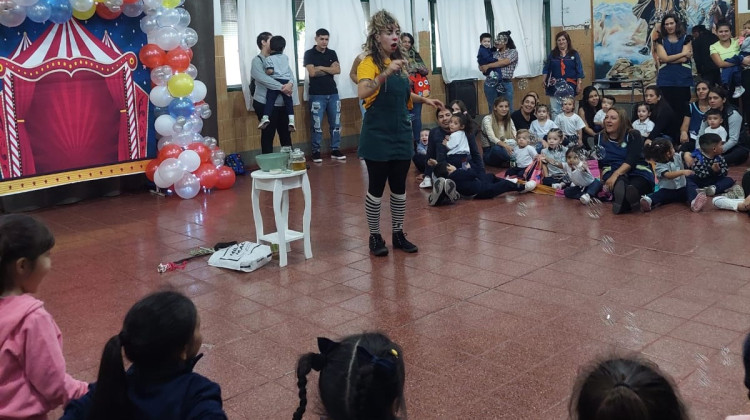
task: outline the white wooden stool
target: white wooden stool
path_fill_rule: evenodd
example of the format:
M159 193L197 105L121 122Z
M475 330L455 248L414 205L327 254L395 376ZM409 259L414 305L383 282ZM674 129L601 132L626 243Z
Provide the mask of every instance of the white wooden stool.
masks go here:
M304 252L306 259L312 258L310 234L311 210L311 190L306 170L274 174L257 170L251 173L252 180L252 205L257 239L256 242L261 243L261 241L278 245L280 267L287 266L287 243L304 238ZM304 200L303 225L302 233L288 229L289 198L288 191L297 188L302 188ZM260 191L268 191L273 193L273 204L276 232L264 234L262 215L260 211L259 200Z

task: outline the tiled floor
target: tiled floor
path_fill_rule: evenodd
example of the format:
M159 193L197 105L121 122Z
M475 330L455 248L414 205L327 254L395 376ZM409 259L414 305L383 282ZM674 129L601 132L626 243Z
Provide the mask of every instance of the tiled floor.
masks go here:
M369 257L363 207L365 166L351 154L346 162L327 160L309 170L313 193L313 259L304 261L299 243L294 244L289 266L281 270L275 261L253 273L243 274L208 267L205 258L190 263L185 271L157 274L157 263L183 258L191 248L231 240L254 240L249 176L240 178L233 189L186 201L143 194L100 199L33 213L51 225L57 238L52 274L43 282L40 295L62 329L69 372L82 379L94 380L103 343L119 330L125 311L145 293L171 286L191 296L202 312L205 357L196 369L221 384L226 408L232 419L289 419L297 404L294 370L298 355L315 349L315 336L337 337L370 329L382 329L403 346L407 363L407 394L410 419L565 419L569 392L580 365L598 356L616 352L641 351L673 376L695 419L716 419L750 410L742 380L741 342L750 325L750 220L747 215L711 209L695 215L682 205L670 205L646 214L613 215L606 204L596 219L578 201L531 194L511 194L489 201L463 201L449 207L429 208L425 192L408 182L407 237L421 247L416 255L393 252L386 258ZM302 199L298 190L291 193L291 225L299 229ZM272 226L271 195L264 192L262 203L267 230ZM387 205L383 211L383 226L390 226ZM389 228L383 232L390 244Z

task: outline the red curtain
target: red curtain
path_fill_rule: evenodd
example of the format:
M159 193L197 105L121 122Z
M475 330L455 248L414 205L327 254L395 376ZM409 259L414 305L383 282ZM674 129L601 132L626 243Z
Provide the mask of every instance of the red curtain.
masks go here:
M125 161L130 160L128 132L128 119L124 78L124 69L118 72L105 78L109 93L115 106L119 108L120 116L118 142L118 161Z
M36 83L20 79L16 76L13 76L15 96L15 108L17 124L19 146L21 155L21 168L23 176L34 175L37 171L36 163L33 153L32 141L28 131L28 124L33 119L31 109L34 98Z
M106 79L99 75L88 71L78 71L73 76L63 73L53 73L36 82L36 90L28 110L26 126L38 173L50 173L114 163L118 162L118 144L121 119L120 106L114 103Z

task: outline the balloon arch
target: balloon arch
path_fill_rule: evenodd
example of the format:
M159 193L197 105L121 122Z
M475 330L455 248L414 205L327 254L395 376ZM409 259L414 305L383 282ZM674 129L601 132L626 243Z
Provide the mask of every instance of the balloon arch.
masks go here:
M177 195L185 199L193 198L202 190L231 188L235 181L235 175L232 169L224 165L225 153L218 147L216 138L202 136L203 120L209 118L212 112L208 104L204 101L207 91L206 85L197 79L197 69L191 62L193 55L192 47L198 42L198 33L189 26L191 19L190 13L182 7L186 0L0 0L0 25L11 27L19 26L27 19L37 23L51 22L62 25L71 19L86 20L97 14L100 18L111 20L118 18L121 14L133 18L140 17L140 25L149 42L140 49L139 56L141 63L151 70L152 89L149 96L156 116L154 127L160 137L157 144L158 156L147 164L146 176L160 188L173 188Z

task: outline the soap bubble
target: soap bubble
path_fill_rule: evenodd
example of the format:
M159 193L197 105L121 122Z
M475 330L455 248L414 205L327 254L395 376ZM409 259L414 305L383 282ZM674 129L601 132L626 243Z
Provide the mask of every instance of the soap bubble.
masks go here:
M708 366L707 364L709 360L707 356L701 353L695 353L695 359L698 365L697 371L699 384L704 387L710 386L711 382L708 373Z
M487 74L484 84L489 87L496 87L500 81L498 77L497 72L492 71L488 76Z
M587 206L587 213L590 218L595 219L599 219L602 214L602 210L603 206L601 201L599 199L592 197L591 200Z
M566 98L575 98L575 92L571 86L563 79L558 79L554 84L555 94L554 92L554 97L561 101Z
M519 202L517 206L516 212L518 216L524 217L527 216L527 206L525 202Z
M614 240L611 236L605 235L601 237L602 244L602 248L605 253L610 254L614 254L615 252L615 242Z

